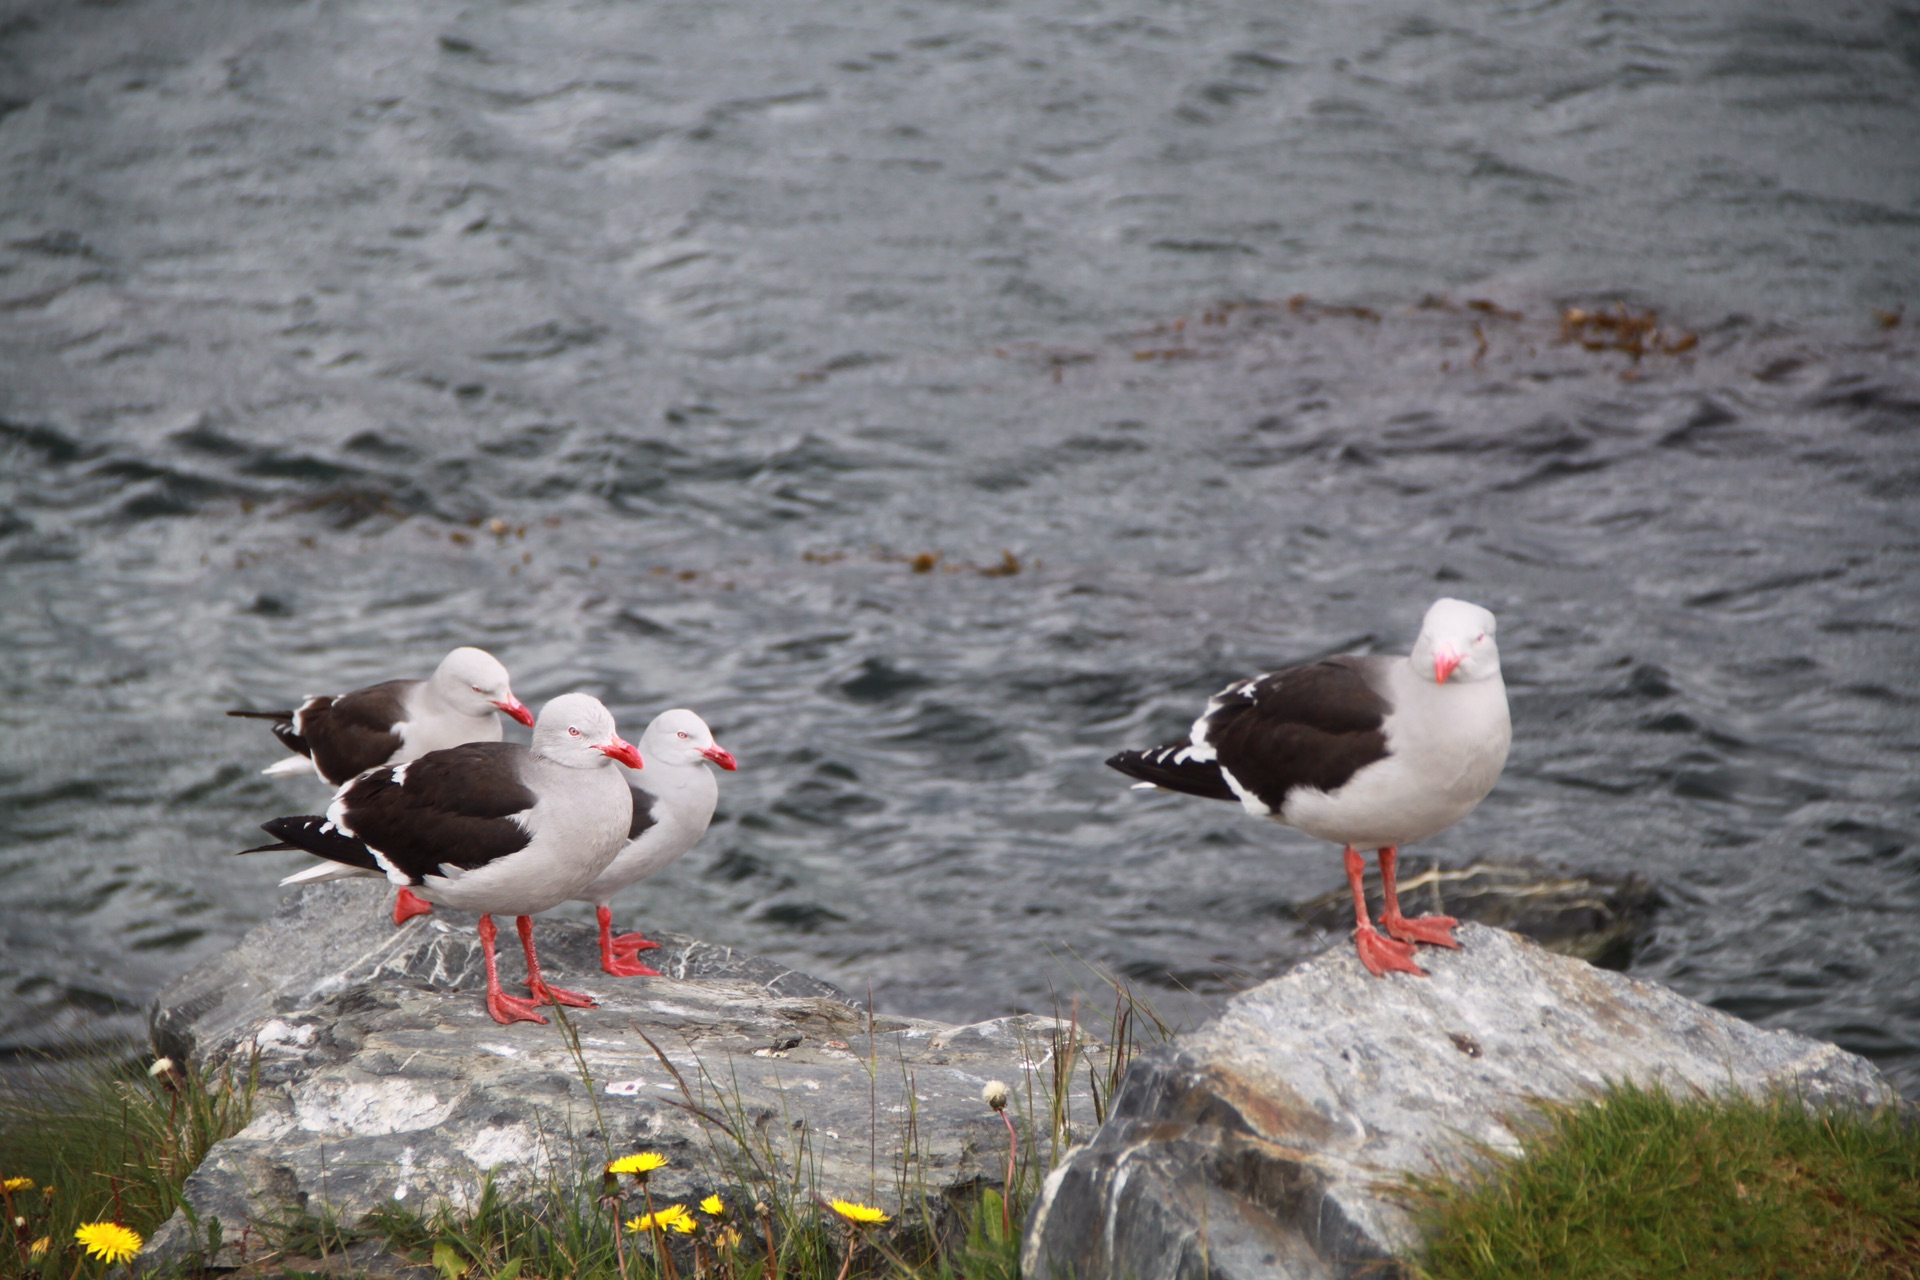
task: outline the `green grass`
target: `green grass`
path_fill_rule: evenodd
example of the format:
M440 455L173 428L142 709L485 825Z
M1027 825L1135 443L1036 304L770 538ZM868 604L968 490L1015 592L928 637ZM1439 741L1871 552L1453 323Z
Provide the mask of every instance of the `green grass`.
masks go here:
M73 1236L84 1223L116 1222L146 1237L181 1205L181 1185L214 1143L242 1129L250 1118L254 1083L251 1066L205 1078L189 1065L151 1075L148 1060L134 1061L123 1052L83 1051L37 1062L17 1072L0 1089L0 1178L13 1189L0 1192L10 1222L24 1218L0 1244L0 1277L31 1276L50 1278L99 1273L101 1263L86 1259ZM44 1239L47 1247L36 1253L32 1243Z
M395 1205L368 1216L350 1230L310 1220L297 1225L298 1238L284 1240L304 1254L339 1253L359 1240L380 1240L389 1251L432 1266L449 1280L536 1280L547 1277L586 1280L636 1280L703 1275L719 1280L820 1280L916 1276L929 1280L1018 1280L1019 1217L1010 1234L1001 1227L999 1193L987 1188L947 1217L944 1232L911 1231L889 1237L850 1226L818 1206L746 1202L736 1193L723 1194L725 1217L715 1218L686 1205L699 1229L690 1235L635 1232L626 1225L646 1211L642 1196L626 1186L618 1207L575 1195L548 1195L531 1204L502 1202L488 1191L476 1209L460 1213L442 1205L425 1214ZM297 1272L301 1266L289 1250L278 1265Z
M1716 1280L1920 1279L1920 1124L1891 1110L1869 1115L1808 1109L1792 1098L1677 1098L1658 1090L1616 1085L1592 1105L1543 1107L1516 1158L1495 1160L1482 1176L1462 1182L1426 1178L1416 1183L1416 1203L1428 1239L1417 1266L1426 1280L1637 1280L1658 1277Z

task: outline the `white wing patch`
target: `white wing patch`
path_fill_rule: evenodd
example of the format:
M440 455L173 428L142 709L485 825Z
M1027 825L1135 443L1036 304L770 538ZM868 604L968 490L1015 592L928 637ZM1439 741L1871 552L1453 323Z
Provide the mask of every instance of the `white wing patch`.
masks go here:
M387 856L368 845L368 851L381 871L385 873L390 882L403 887L411 884L411 878L397 868Z
M1210 741L1208 731L1210 718L1232 701L1247 699L1262 676L1234 682L1211 697L1204 711L1194 722L1189 733L1190 745L1176 756L1174 762L1217 763L1217 749ZM1244 796L1237 784L1230 781L1229 785Z
M329 804L324 816L326 820L320 829L321 834L331 834L337 830L340 834L357 839L358 837L346 820L346 806L344 796L345 787Z
M1270 807L1250 790L1242 785L1226 766L1220 764L1219 771L1222 778L1239 799L1244 809L1254 817L1271 817L1275 813Z
M1174 763L1211 763L1217 760L1217 751L1207 739L1207 722L1215 707L1211 702L1208 711L1195 721L1190 731L1190 745L1181 749L1174 757Z
M319 699L317 696L310 696L295 710L291 722L295 734L305 737L304 715L312 709Z

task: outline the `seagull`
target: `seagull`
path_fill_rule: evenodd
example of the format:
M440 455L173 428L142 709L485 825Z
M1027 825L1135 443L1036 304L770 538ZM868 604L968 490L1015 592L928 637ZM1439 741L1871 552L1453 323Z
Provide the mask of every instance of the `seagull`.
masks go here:
M1410 655L1337 657L1241 680L1214 694L1186 737L1155 749L1121 752L1105 763L1151 787L1223 800L1238 800L1246 811L1344 846L1345 866L1355 904L1357 949L1364 966L1377 977L1394 971L1426 976L1413 957L1416 943L1456 948L1453 917L1403 917L1396 894L1398 848L1432 836L1468 815L1493 788L1506 761L1512 733L1491 612L1475 604L1444 597L1429 607ZM1376 849L1385 893L1379 931L1370 922L1362 882L1365 849Z
M642 782L628 779L634 802L627 842L612 862L577 898L596 904L602 968L612 976L661 976L658 971L638 961L639 952L660 946L639 932L612 936L610 900L625 887L658 874L692 847L707 830L717 803L718 783L707 762L729 772L738 769L734 755L716 744L707 724L691 710L675 709L661 713L648 725L639 742L641 753L650 764Z
M382 876L434 903L478 913L488 986L487 1009L496 1022L545 1021L535 1007L545 1002L592 1008L592 998L546 984L537 961L530 917L581 894L621 851L631 824L632 795L612 762L640 770L643 756L617 733L611 713L589 694L569 693L547 702L535 723L531 748L504 742L464 744L366 772L338 790L324 815L275 818L261 827L281 842L243 852L298 848L330 861L282 879L284 885L359 876ZM526 958L530 1001L508 995L500 989L495 956L493 913L514 914Z
M295 756L264 769L269 777L316 773L335 788L370 768L409 761L434 751L469 743L501 741L497 710L530 727L535 721L530 711L512 694L506 668L488 652L471 646L453 649L427 680L393 680L344 694L310 696L294 711L229 710L228 716L271 720L274 733Z

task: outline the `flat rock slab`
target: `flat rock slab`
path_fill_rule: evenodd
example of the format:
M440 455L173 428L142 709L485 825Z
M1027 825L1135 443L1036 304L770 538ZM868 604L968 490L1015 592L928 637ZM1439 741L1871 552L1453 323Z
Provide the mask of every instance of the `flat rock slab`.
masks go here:
M197 1217L222 1220L221 1265L236 1265L244 1229L322 1211L347 1224L392 1200L424 1210L442 1199L462 1208L476 1203L486 1178L510 1201L586 1185L610 1155L659 1150L672 1162L650 1182L656 1203L686 1202L719 1191L734 1201L770 1176L914 1215L986 1182L999 1183L1007 1142L1001 1120L980 1101L987 1080L1007 1080L1027 1107L1062 1023L1029 1015L962 1027L869 1014L838 989L759 958L668 933L643 958L670 977L614 979L599 972L595 930L573 922L537 922L542 964L551 983L593 994L600 1008L567 1010L565 1023L498 1025L484 1011L484 974L472 919L441 911L396 929L390 921L391 888L371 880L309 886L239 945L162 991L150 1018L157 1052L188 1056L205 1068L245 1064L258 1049L259 1092L251 1125L215 1147L185 1187ZM178 1214L142 1258L161 1263L194 1247ZM517 941L502 953L503 982L522 976ZM923 1181L903 1187L899 1170L911 1166Z
M1054 1171L1028 1221L1022 1273L1141 1280L1260 1277L1271 1280L1390 1275L1416 1237L1399 1188L1405 1176L1465 1167L1475 1146L1512 1152L1535 1100L1579 1101L1615 1080L1664 1085L1678 1093L1797 1089L1807 1100L1871 1107L1892 1104L1897 1096L1871 1064L1836 1047L1788 1032L1762 1030L1658 986L1594 967L1499 930L1463 924L1460 952L1420 948L1431 978L1370 976L1346 943L1233 1000L1217 1019L1131 1064L1105 1126Z

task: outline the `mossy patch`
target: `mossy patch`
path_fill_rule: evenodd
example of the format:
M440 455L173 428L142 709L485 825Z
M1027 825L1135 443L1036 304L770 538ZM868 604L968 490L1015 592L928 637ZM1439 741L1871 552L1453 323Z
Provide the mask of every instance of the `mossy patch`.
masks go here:
M1543 1107L1516 1158L1497 1160L1480 1178L1458 1182L1427 1178L1416 1185L1426 1242L1417 1267L1427 1280L1621 1280L1684 1276L1694 1280L1788 1277L1804 1280L1920 1277L1920 1123L1894 1110L1863 1114L1809 1109L1793 1098L1677 1098L1658 1090L1617 1085L1592 1105Z

